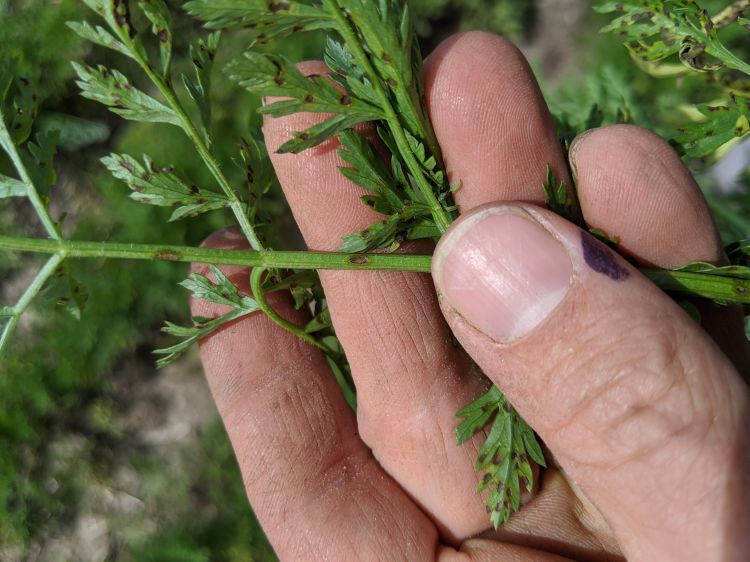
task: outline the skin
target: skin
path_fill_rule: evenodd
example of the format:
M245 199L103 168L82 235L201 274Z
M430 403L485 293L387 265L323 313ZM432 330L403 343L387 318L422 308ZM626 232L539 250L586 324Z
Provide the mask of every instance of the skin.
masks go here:
M740 323L728 321L727 311L705 306L706 332L624 261L619 263L631 273L616 281L582 264L568 295L542 325L518 340L497 342L470 324L442 293L441 275L353 272L320 272L336 328L351 363L360 402L356 417L347 407L322 355L258 314L226 327L202 342L201 355L211 389L238 458L251 504L281 559L382 560L747 560L750 556L749 444L746 429L750 416L749 390L733 363L747 368L747 350ZM567 169L547 107L525 59L513 45L489 33L466 33L446 40L426 63L427 103L452 181L464 182L455 196L463 217L487 204L516 204L558 234L575 263L585 264L577 228L541 209L546 164L567 179ZM704 199L683 164L663 140L634 126L615 126L588 132L577 139L570 154L584 213L591 225L620 237L622 250L641 263L670 268L694 260L722 262L721 245ZM547 443L550 468L542 471L539 489L499 532L490 530L482 498L475 494L474 459L482 438L459 448L454 444L454 413L488 387L487 377L500 387ZM334 140L299 155L275 155L271 157L298 225L310 249L334 250L344 235L364 228L379 218L358 200L362 191L340 175ZM264 134L271 153L291 134L321 119L320 115L297 115L265 121ZM208 247L245 248L241 236L232 230L219 232L204 242ZM275 294L270 302L286 318L303 324L309 316ZM218 305L194 300L193 314L210 317L223 311ZM247 287L248 271L227 266L224 270L240 287ZM404 251L432 252L430 243L408 245ZM304 63L305 72L322 72L321 63ZM448 251L445 239L436 250L437 261ZM452 344L452 332L466 351Z

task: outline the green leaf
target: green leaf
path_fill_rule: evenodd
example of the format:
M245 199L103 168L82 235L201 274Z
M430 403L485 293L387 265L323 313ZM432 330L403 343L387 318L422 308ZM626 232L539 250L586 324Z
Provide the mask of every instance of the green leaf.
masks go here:
M164 356L157 360L157 367L163 367L173 362L187 351L189 347L227 323L233 321L260 310L258 303L251 297L241 294L236 286L216 267L211 265L210 270L216 281L212 281L204 275L193 272L181 285L191 291L193 298L207 300L222 305L229 306L232 310L215 318L208 318L194 317L192 326L182 326L169 322L161 329L164 332L182 339L183 340L169 347L155 350L154 354Z
M551 167L547 165L547 176L543 186L546 203L549 209L564 218L580 226L584 225L583 217L575 190L568 187L566 183L562 181L558 181Z
M29 80L22 77L13 80L10 90L11 99L6 110L2 111L8 116L6 123L12 138L16 145L21 145L28 139L31 133L33 123L37 115L37 97L35 92L35 88Z
M204 275L196 273L190 274L188 278L179 284L190 291L191 291L193 298L208 300L215 303L235 308L240 308L248 310L259 310L257 302L249 296L241 294L236 286L222 273L220 269L213 265L209 265L210 270L216 281L212 281Z
M206 21L206 28L213 29L242 28L248 30L252 41L263 42L295 33L333 27L334 22L329 13L322 7L308 5L302 2L292 0L280 1L258 0L193 0L183 5L189 14Z
M418 196L403 175L399 174L401 181L397 180L367 140L360 133L350 130L339 134L340 149L339 154L347 165L339 168L342 174L352 182L362 187L370 193L362 198L365 203L377 212L387 217L363 230L344 237L344 242L340 249L347 252L359 252L388 247L393 252L412 233L415 222L434 225L429 207L416 201Z
M74 276L71 271L70 264L66 261L61 264L47 281L39 295L39 302L55 305L62 307L77 320L81 320L81 315L84 309L88 299L88 292L85 288Z
M156 361L157 367L162 368L172 363L179 358L194 344L226 324L256 311L255 310L236 309L216 318L210 319L194 317L192 326L185 327L167 321L161 331L183 340L171 346L154 350L153 354L163 356Z
M132 51L105 29L100 26L95 27L84 21L80 22L69 21L65 24L81 37L93 43L116 51L131 58L134 58Z
M54 158L57 152L57 144L59 139L59 135L58 131L40 131L35 138L35 142L28 142L26 146L27 151L21 153L21 157L29 175L38 193L45 199L50 187L56 184L57 178L54 166Z
M690 124L680 129L674 140L682 146L688 156L695 157L702 157L710 155L723 145L736 138L742 138L750 134L750 100L742 98L738 99L733 95L731 95L727 106L698 105L697 108L705 118L702 122Z
M188 184L176 175L171 168L162 168L157 166L144 154L144 165L129 155L112 153L101 160L114 177L125 182L132 191L130 198L140 202L160 206L178 206L169 221L195 216L201 213L226 207L230 203L225 195Z
M131 85L126 77L117 70L112 70L100 65L96 68L81 65L74 62L72 63L80 79L76 83L80 88L83 96L108 106L111 111L129 120L166 123L181 127L180 119L174 111Z
M318 112L346 114L347 119L354 119L359 122L384 118L384 114L379 107L340 90L326 77L318 75L306 76L301 73L294 64L281 56L247 51L242 58L232 62L227 68L230 77L251 92L264 96L272 96L289 97L289 100L278 101L262 107L259 112L277 117L299 112Z
M189 52L196 78L191 78L183 73L182 80L190 96L198 107L203 125L204 140L210 145L211 137L209 133L211 128L211 106L209 97L213 64L221 36L219 31L209 35L204 41L203 37L190 46Z
M379 99L370 80L356 64L350 51L341 43L329 36L327 40L327 46L324 55L324 59L327 65L332 71L330 78L355 96L376 106L380 105Z
M490 430L477 456L476 471L484 473L476 488L478 493L489 491L486 499L491 521L496 528L507 520L513 512L519 510L522 488L531 493L533 486L533 475L531 460L544 467L545 462L542 450L533 431L509 404L503 394L494 386L487 392L459 411L455 416L463 420L455 430L458 444L465 443L486 427L491 422Z
M681 62L693 70L702 71L712 71L724 66L750 74L750 66L732 53L722 43L708 13L694 0L635 0L615 1L608 0L599 2L594 9L602 13L615 13L619 14L611 23L601 30L605 32L617 32L626 40L625 44L634 56L649 62L657 62L674 55L678 55ZM706 60L705 54L710 55L714 60Z
M364 136L352 130L341 132L338 137L341 147L338 152L341 157L348 165L339 168L342 173L351 181L373 194L365 200L375 211L384 214L392 214L401 210L405 204L405 197L414 196L413 192L407 193L405 185L398 185L382 158L377 154Z
M330 313L330 309L327 307L324 309L305 325L304 330L306 333L311 334L332 328L332 322Z
M172 28L171 15L169 9L163 0L139 0L139 5L152 25L151 30L159 43L160 57L162 68L162 74L165 78L169 78L172 52Z
M334 116L303 131L294 133L292 138L279 148L278 153L297 153L317 145L334 135L361 122L381 119L385 116L380 109L372 104L340 90L329 80L322 76L316 75L308 77L304 75L291 63L281 56L263 54L247 51L243 58L232 62L227 68L230 77L252 92L262 96L274 96L291 98L264 106L258 111L277 117L299 112L315 112L334 113Z
M246 138L241 139L240 148L240 154L248 190L247 194L248 206L247 215L254 224L258 216L259 206L262 199L277 182L276 174L270 161L264 141L259 135L252 135Z
M16 179L4 175L0 175L0 198L15 197L23 197L27 195L27 190L24 183Z
M341 114L333 117L311 127L303 131L294 132L291 139L287 141L277 149L277 153L281 154L288 153L298 153L318 145L335 135L352 127L366 120L359 116L353 116Z

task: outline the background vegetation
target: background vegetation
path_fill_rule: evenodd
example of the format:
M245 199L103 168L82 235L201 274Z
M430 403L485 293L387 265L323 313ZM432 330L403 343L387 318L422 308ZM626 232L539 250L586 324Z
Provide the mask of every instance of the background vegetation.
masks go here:
M197 373L194 356L170 371L155 372L150 350L165 342L158 329L165 318L187 321L186 296L175 286L185 275L184 267L166 263L73 262L74 274L88 290L88 303L79 322L63 309L28 314L0 368L0 560L38 560L241 561L273 559L273 554L249 508L236 465L222 427L211 410L175 440L154 438L154 431L175 425L153 419L206 391L196 377L186 378L176 371ZM127 123L78 95L69 60L107 63L115 54L84 44L64 23L87 16L87 9L77 0L0 0L0 58L17 59L43 98L37 128L63 130L52 208L66 211L64 230L75 238L197 245L210 232L230 222L228 215L211 213L189 222L167 223L169 210L137 204L126 197L126 189L104 171L97 159L110 152L147 153L160 163L179 163L188 176L208 181L208 176L178 132L166 127ZM575 44L574 59L550 61L548 53L558 51L559 37L544 26L550 3L542 0L413 0L412 5L426 52L447 35L460 29L480 28L502 33L528 46L536 67L552 71L539 76L562 133L613 122L634 122L671 138L680 124L695 117L690 104L710 102L721 96L723 84L697 73L655 78L635 65L616 37L595 33L606 21L589 11L567 27L582 39L567 38L566 50ZM258 123L254 110L259 102L224 80L215 80L216 134L228 164L239 138ZM750 236L750 173L747 169L739 191L729 194L717 190L709 170L715 162L689 161L715 208L722 232L729 240ZM30 257L0 254L1 302L12 302L38 263ZM26 204L7 204L0 205L0 231L37 235L38 229ZM201 28L186 17L176 17L175 65L188 67L187 46ZM319 58L323 38L310 35L283 42L283 52L294 59ZM241 33L224 41L217 67L245 46ZM298 240L292 223L275 233L287 247ZM269 203L274 214L283 216L283 199L278 193ZM750 45L737 36L733 45L750 61ZM716 0L701 2L713 14L727 3ZM572 13L583 2L561 2ZM142 410L142 402L151 400L153 408ZM179 14L179 2L171 1L175 14Z

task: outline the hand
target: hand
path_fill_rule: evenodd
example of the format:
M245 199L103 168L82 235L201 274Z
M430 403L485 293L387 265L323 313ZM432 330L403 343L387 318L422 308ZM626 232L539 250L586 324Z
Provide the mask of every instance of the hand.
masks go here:
M433 276L403 273L320 272L336 328L350 361L358 392L357 419L344 401L323 356L258 313L204 340L200 350L208 379L242 469L250 501L279 557L290 560L561 560L750 560L750 401L747 387L729 357L746 369L750 364L739 313L706 305L702 314L719 346L682 309L625 262L578 228L541 208L546 164L567 180L566 167L549 113L527 64L516 48L492 34L470 33L448 39L429 59L426 70L428 107L453 180L464 184L455 196L463 216L437 246ZM695 260L718 262L724 258L707 206L691 177L665 142L637 127L617 126L588 132L577 140L570 153L585 216L591 225L620 238L622 249L640 263L670 268ZM498 532L490 531L482 498L475 494L474 458L481 439L458 448L453 437L454 413L488 387L487 379L473 367L473 359L547 443L554 460L542 474L539 492ZM341 176L333 141L299 155L273 155L273 161L298 224L310 249L335 250L342 236L369 226L378 217L359 201L360 190ZM270 151L321 116L297 115L264 123ZM275 294L270 301L288 319L302 323L309 317ZM205 242L212 247L243 248L241 236L225 231ZM209 316L221 311L209 302L193 301L194 315ZM234 282L247 287L247 269L224 268ZM407 251L432 252L429 244L413 244ZM307 63L304 70L322 72L320 63ZM451 330L467 351L452 345Z

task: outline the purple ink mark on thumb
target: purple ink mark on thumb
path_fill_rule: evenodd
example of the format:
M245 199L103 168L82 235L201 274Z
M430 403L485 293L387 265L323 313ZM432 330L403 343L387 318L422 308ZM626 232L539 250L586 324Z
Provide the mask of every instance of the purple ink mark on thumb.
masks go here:
M622 281L626 279L630 276L630 272L618 262L614 253L602 243L587 233L582 233L581 239L584 259L587 265L596 272L605 275L611 279L617 281Z

